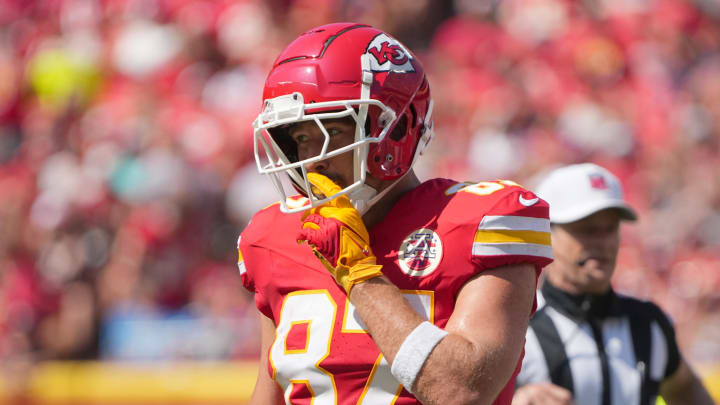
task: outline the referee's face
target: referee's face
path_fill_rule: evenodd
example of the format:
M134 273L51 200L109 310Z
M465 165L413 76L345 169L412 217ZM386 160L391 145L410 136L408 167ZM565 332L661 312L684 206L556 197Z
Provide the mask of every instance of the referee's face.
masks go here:
M607 291L610 286L610 280L615 268L619 245L619 233L620 217L616 209L607 209L595 213L578 221L566 224L553 224L552 229L552 242L555 259L548 273L548 277L555 286L566 290L572 293L589 293L598 294Z

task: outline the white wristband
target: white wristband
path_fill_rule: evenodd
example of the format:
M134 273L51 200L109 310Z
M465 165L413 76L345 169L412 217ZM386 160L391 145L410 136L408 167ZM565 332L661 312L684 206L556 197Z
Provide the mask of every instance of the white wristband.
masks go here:
M434 348L448 333L429 322L425 321L418 325L405 339L401 345L396 355L391 367L391 373L405 388L409 392L411 392L413 384L422 367Z

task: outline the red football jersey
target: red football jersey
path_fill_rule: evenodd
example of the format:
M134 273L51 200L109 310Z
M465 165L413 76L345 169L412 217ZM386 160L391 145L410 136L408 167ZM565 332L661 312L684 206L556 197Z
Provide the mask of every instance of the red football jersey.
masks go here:
M369 404L419 404L417 400L398 383L390 373L390 367L369 335L343 290L315 257L307 244L298 245L295 238L301 227L301 213L284 215L276 204L259 212L243 232L238 243L240 254L238 263L243 283L254 294L257 308L276 323L276 337L269 351L269 372L284 391L286 403L299 404ZM402 290L412 307L429 321L443 329L452 313L456 296L466 281L485 269L516 263L533 263L538 271L552 260L548 205L532 193L511 182L460 183L445 179L436 179L424 183L402 197L383 220L369 231L371 247L388 278ZM514 374L494 404L510 404L515 378ZM520 359L515 374L519 371Z

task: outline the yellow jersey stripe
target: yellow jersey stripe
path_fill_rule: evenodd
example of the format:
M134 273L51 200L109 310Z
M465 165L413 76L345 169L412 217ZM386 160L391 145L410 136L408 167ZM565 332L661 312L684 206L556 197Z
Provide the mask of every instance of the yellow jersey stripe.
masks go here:
M551 245L551 238L549 232L542 232L526 230L479 230L475 233L474 242L477 243L530 243L544 245Z

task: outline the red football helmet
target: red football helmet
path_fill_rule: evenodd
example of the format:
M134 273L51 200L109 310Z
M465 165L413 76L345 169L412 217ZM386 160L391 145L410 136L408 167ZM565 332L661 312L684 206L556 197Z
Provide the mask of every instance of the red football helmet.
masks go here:
M335 196L347 194L358 210L364 212L394 184L379 193L364 183L367 173L381 180L398 180L407 173L432 138L432 102L428 83L421 64L413 54L399 42L383 32L367 25L351 23L334 23L314 28L294 40L276 59L265 83L263 98L263 110L254 122L254 152L260 173L269 175L282 197L280 206L284 212L297 212L325 203L331 198L320 199L312 194L305 165L343 153L354 153L354 182ZM325 143L319 155L299 161L295 143L287 134L287 125L304 121L314 121L325 136ZM356 121L355 143L335 150L328 150L329 136L320 120L349 117ZM288 174L296 189L310 199L299 203L287 198L279 176L283 173Z

